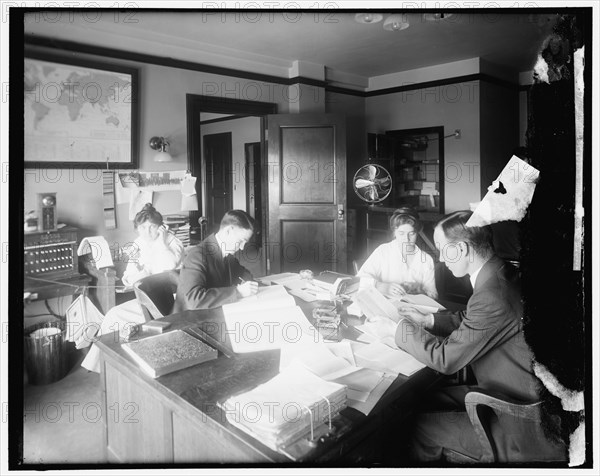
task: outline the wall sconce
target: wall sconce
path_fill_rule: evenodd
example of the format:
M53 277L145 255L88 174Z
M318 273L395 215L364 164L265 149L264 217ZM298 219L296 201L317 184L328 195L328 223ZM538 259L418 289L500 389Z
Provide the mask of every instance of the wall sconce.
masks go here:
M173 158L170 153L168 153L166 149L170 145L168 141L163 137L154 136L150 139L149 143L150 147L154 150L160 151L155 155L154 160L156 162L172 162Z

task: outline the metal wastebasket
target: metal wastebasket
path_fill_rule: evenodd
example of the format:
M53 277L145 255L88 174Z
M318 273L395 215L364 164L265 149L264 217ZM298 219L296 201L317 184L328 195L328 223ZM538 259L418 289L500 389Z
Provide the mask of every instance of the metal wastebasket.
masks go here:
M48 322L31 326L25 329L24 336L24 349L25 361L29 383L35 385L43 385L54 382L63 378L67 372L67 360L65 326L64 322Z

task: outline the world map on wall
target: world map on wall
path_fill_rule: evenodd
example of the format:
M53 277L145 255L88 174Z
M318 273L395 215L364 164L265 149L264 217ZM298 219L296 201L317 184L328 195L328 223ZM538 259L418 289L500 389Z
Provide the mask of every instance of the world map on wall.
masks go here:
M129 74L26 58L24 64L24 101L25 161L46 162L131 162L132 80Z

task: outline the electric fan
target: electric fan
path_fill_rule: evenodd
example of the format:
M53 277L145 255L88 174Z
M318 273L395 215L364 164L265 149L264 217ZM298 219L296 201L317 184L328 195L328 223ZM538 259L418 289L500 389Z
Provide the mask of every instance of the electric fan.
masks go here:
M363 166L355 173L353 181L353 187L355 192L359 198L368 203L377 203L383 201L390 194L392 187L392 180L388 171L382 166L374 164L368 164Z

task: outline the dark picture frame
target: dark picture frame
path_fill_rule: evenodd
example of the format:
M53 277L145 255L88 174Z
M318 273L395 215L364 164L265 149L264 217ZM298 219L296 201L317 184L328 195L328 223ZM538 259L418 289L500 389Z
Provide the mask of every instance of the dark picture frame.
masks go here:
M25 51L24 63L24 168L84 168L137 169L139 161L139 116L138 112L139 76L138 69L101 61L30 51ZM52 113L61 119L50 120L49 130L40 132L35 130L44 119L49 120Z

